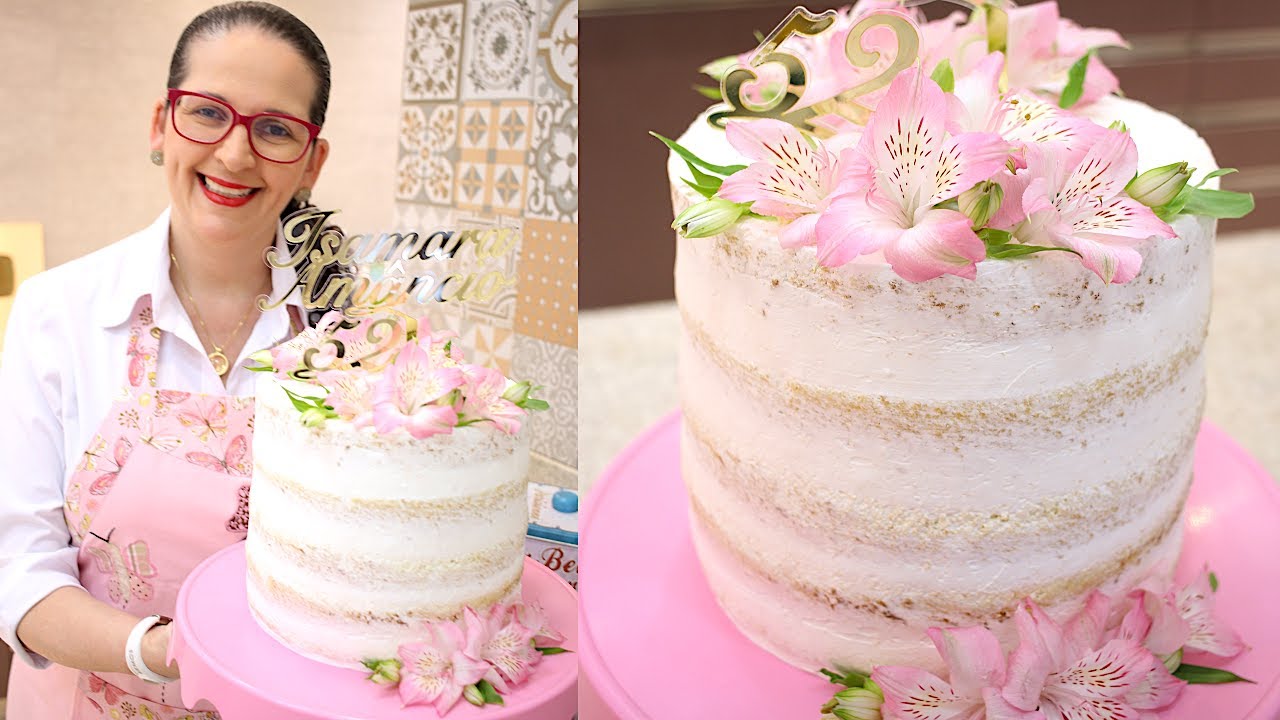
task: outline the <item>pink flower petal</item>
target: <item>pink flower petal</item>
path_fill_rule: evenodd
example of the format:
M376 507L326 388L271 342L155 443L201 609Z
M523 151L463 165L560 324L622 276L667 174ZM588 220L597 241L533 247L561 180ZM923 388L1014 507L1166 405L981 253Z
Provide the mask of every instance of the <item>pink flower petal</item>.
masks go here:
M815 229L817 244L817 257L820 264L827 267L836 267L849 263L859 256L877 251L902 234L902 226L885 215L882 200L878 199L874 191L866 191L836 198L818 220Z
M1089 60L1087 67L1081 96L1078 102L1083 105L1087 105L1115 92L1119 89L1119 81L1112 71L1099 59L1097 55L1092 55Z
M947 101L940 87L914 67L900 73L891 83L887 92L868 124L859 149L877 169L877 182L886 198L901 199L911 214L934 194L936 160L945 140Z
M833 158L820 144L816 148L791 124L772 119L730 122L726 127L727 139L739 152L755 161L747 168L727 178L717 193L719 197L736 202L752 202L754 212L784 219L790 219L815 210L831 189L833 172Z
M1097 275L1106 283L1124 284L1133 279L1141 269L1142 257L1139 252L1130 247L1105 243L1069 236L1061 239L1062 244L1075 250L1080 253L1082 264Z
M951 104L951 120L958 132L972 132L999 133L1009 111L1007 103L1002 99L999 87L999 78L1004 65L1004 54L997 52L986 55L972 71L956 79L953 94L947 97L956 101Z
M1055 675L1052 682L1057 690L1083 700L1121 698L1142 678L1149 652L1131 641L1119 639L1110 642L1098 650L1089 653L1064 670Z
M932 674L919 668L891 666L879 666L872 671L872 679L881 689L885 697L882 712L886 718L910 718L914 720L983 720L983 702L981 698L965 698L956 693L949 684Z
M779 240L782 247L787 248L795 248L807 246L813 246L817 244L817 225L821 216L817 212L800 216L785 226L779 234Z
M1135 173L1137 166L1137 148L1131 137L1126 133L1115 130L1105 130L1086 154L1083 160L1068 177L1061 190L1062 199L1057 205L1079 206L1098 198L1109 199L1120 193Z
M978 697L983 687L998 687L1004 684L1006 669L1005 655L995 635L984 626L948 629L930 628L926 631L947 666L951 685L957 693L965 697Z
M1098 648L1101 644L1112 602L1109 597L1095 589L1086 599L1084 607L1068 621L1064 628L1065 639L1070 653L1074 655L1081 655Z
M915 226L906 230L896 239L884 247L885 256L897 274L909 281L918 282L938 277L944 274L952 274L969 279L976 279L976 263L986 257L986 247L982 240L973 232L969 218L961 213L950 210L928 210Z
M1037 710L1028 711L1020 709L1011 704L1002 696L997 688L990 687L982 689L982 694L986 711L985 720L1045 720L1045 716Z
M941 148L935 172L934 191L927 204L932 205L957 196L982 181L989 179L1004 166L1013 148L999 136L993 133L976 132L961 134L948 139Z
M452 406L444 406L428 405L417 410L409 416L404 426L412 437L419 439L423 439L439 434L450 434L453 430L457 423L457 414Z
M1177 592L1176 597L1177 606L1180 614L1190 624L1191 634L1185 647L1189 651L1201 651L1228 658L1238 655L1245 647L1241 637L1214 613L1214 593L1210 584L1207 567L1184 588Z
M1161 660L1148 651L1145 661L1135 667L1138 679L1124 696L1125 703L1137 710L1156 710L1164 708L1173 703L1178 697L1186 683L1176 678L1170 673Z

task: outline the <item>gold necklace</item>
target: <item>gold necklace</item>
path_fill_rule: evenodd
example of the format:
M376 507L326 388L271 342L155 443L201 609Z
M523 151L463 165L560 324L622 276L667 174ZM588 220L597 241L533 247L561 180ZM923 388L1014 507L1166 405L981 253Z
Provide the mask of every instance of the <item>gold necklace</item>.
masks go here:
M217 344L199 311L198 305L188 289L182 277L182 272L175 255L172 251L170 255L175 271L175 277L182 287L182 291L187 297L196 319L213 348L212 352L207 352L207 356L216 374L220 377L224 376L230 368L230 362L222 349L222 345ZM234 342L240 330L258 305L254 303L233 330L227 344Z

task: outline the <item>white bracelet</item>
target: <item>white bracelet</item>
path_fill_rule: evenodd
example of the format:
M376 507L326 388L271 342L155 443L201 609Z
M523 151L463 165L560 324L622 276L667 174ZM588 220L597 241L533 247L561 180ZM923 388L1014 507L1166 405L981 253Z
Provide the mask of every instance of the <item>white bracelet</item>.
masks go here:
M142 645L143 636L154 626L169 624L172 619L159 615L152 615L143 619L135 625L126 642L125 653L125 660L131 672L142 680L157 684L172 683L176 678L167 677L154 672L147 666L143 658Z

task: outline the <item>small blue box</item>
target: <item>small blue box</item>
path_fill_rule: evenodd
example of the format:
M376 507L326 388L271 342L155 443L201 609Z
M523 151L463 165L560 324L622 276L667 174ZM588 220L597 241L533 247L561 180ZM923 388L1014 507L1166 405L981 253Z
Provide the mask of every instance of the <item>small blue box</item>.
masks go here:
M578 565L577 561L578 531L577 494L573 491L551 485L530 483L528 488L529 498L529 523L525 546L527 555L558 574L572 586L577 588Z

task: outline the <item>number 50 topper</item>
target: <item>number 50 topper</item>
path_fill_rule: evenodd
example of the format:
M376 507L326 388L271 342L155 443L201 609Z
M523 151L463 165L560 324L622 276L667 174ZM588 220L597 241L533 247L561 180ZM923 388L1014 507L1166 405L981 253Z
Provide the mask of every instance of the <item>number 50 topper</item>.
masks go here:
M709 123L718 128L723 128L726 120L733 118L775 118L808 130L807 123L818 114L811 105L792 110L800 101L807 84L806 68L801 58L777 48L793 35L817 36L830 29L839 15L833 9L815 16L804 7L796 7L762 42L746 65L736 66L723 75L720 94L730 109L716 112L709 117ZM855 68L870 68L880 60L881 52L866 50L863 43L865 33L875 27L888 27L896 35L897 51L892 62L882 73L839 94L834 98L841 114L859 125L866 125L871 109L856 102L857 98L889 85L898 74L916 62L920 43L919 31L913 22L903 15L892 11L876 11L863 16L850 30L844 46L846 59ZM760 81L760 76L755 69L770 64L779 64L787 73L787 85L771 100L758 105L742 95L744 85Z

